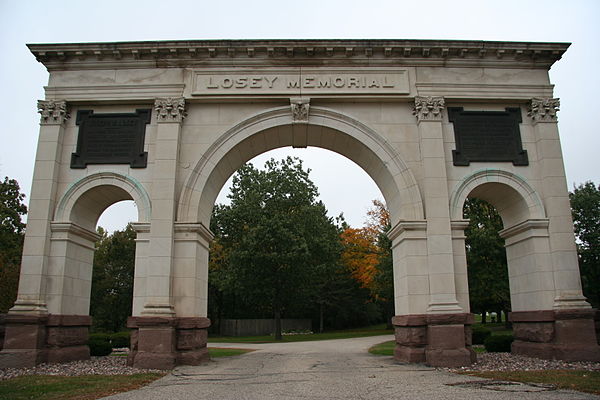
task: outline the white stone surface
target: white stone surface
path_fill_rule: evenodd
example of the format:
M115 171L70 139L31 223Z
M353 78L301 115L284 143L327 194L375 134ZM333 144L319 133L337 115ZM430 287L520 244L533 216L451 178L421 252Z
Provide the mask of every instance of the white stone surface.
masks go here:
M72 117L63 114L42 118L17 303L11 313L88 314L94 229L102 211L119 200L134 200L138 209L133 315L206 316L207 299L209 225L212 208L222 185L238 167L260 153L283 146L317 146L340 153L360 165L380 187L391 214L396 315L469 311L462 208L466 197L480 197L497 207L504 222L513 311L588 307L582 297L556 118L528 114L528 104L533 97L552 98L553 90L547 71L566 49L565 44L494 43L430 41L428 49L418 42L379 46L360 41L291 42L282 48L268 41L240 41L240 46L224 48L219 42L125 43L111 45L111 52L95 44L63 45L31 45L32 51L51 71L45 99L65 103ZM95 114L130 112L157 107L145 132L144 151L148 151L148 166L140 169L124 165L89 165L83 169L70 169L71 154L77 149L78 129L75 118L79 110L93 110ZM453 125L449 123L444 105L468 110L501 111L508 107L521 108L521 142L529 157L529 166L515 166L509 162L473 162L468 166L453 166L452 150L456 149ZM185 113L170 115L164 105L185 103ZM308 115L294 114L292 105L307 104Z

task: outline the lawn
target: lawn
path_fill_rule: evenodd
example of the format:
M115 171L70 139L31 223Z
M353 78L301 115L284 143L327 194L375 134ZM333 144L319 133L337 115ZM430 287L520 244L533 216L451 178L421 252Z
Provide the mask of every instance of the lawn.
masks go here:
M210 348L209 346L209 354L211 358L213 358L235 356L243 354L254 351L254 349L249 349L227 348Z
M589 393L600 394L600 371L562 370L545 370L541 371L496 371L474 372L465 372L464 374L486 378L497 380L512 381L531 383L554 384L560 389L574 390Z
M324 340L341 339L372 336L393 334L393 330L387 330L385 324L381 324L364 328L359 328L340 331L335 331L320 333L305 334L285 335L283 337L282 342L290 342L311 341ZM273 335L265 336L245 336L241 337L221 336L209 336L208 342L219 343L272 343L276 342Z
M18 377L0 382L0 399L9 399L19 400L23 399L64 400L90 400L136 389L164 376L167 373L145 373L130 375L92 375L69 377L64 376L32 375ZM209 348L209 353L212 358L234 356L243 354L253 351L252 349L220 348ZM115 356L124 356L127 354L119 354Z
M26 400L24 399L63 400L67 399L91 400L139 388L165 375L164 373L145 373L130 375L91 375L70 377L42 375L31 375L18 377L0 382L0 399Z

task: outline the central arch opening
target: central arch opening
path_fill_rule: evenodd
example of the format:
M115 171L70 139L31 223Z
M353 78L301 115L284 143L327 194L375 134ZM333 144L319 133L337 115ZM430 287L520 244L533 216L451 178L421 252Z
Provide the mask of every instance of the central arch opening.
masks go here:
M323 217L311 220L321 242L329 241L327 246L319 246L306 237L301 240L314 255L308 265L296 264L289 273L280 275L283 280L291 279L295 271L299 282L286 290L276 314L283 318L281 328L284 333L317 332L386 323L393 315L393 284L391 274L391 250L384 236L389 227L389 215L381 198L381 193L371 178L356 164L344 157L327 150L317 148L301 149L280 148L265 153L250 160L253 168L244 167L230 178L219 195L210 228L216 234L211 247L209 274L209 306L208 315L213 325L213 332L228 336L269 335L275 330L273 300L265 300L266 285L278 285L281 281L271 282L271 278L279 273L276 269L259 278L270 261L254 262L266 255L261 252L267 244L277 238L277 225L262 227L250 226L240 235L237 224L261 225L250 216L240 215L237 210L247 206L262 184L271 183L260 178L267 168L264 164L280 160L280 166L294 164L309 172L308 180L315 183L318 191L313 208L319 209L317 202L324 200ZM275 256L283 259L294 251L280 243L276 245L280 253ZM239 266L240 247L253 253ZM261 294L257 296L250 283L254 279L260 279ZM253 248L247 237L261 236L263 242ZM307 209L297 224L302 225L302 221L311 218L311 211ZM270 200L266 197L280 195L272 190L265 195L263 206ZM331 260L327 248L334 246L335 259ZM229 223L233 215L237 218L234 227ZM294 216L284 214L281 218L293 220ZM284 160L290 156L296 156L298 161ZM251 186L247 181L252 178L256 179ZM255 204L256 212L262 211ZM297 272L305 270L305 276Z

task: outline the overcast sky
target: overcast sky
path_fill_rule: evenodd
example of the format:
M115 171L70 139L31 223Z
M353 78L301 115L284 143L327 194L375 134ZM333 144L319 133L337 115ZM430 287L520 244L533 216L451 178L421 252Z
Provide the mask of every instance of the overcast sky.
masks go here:
M0 129L0 177L8 176L18 180L24 193L29 196L38 132L37 100L44 98L43 86L47 83L48 74L25 47L25 43L198 39L343 38L366 39L453 39L519 41L572 42L572 46L549 73L555 86L555 96L561 99L559 125L569 187L590 180L600 184L600 136L594 99L600 92L599 68L600 64L600 0L489 1L376 1L330 1L324 0L276 1L184 1L84 1L0 0L0 109L3 114ZM344 214L352 226L362 225L371 200L382 196L373 181L351 161L321 149L280 150L260 156L259 165L272 155L278 158L290 153L301 157L313 171L312 176L331 215ZM113 206L99 222L110 230L122 227L135 213L130 206L122 207Z

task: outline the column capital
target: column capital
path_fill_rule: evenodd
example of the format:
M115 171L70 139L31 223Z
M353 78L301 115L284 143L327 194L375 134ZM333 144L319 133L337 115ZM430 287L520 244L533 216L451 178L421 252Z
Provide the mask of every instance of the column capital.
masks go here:
M167 123L172 122L181 123L187 114L185 110L185 100L182 96L181 98L157 98L155 101L154 108L156 112L157 118L158 123Z
M443 113L444 108L445 110L445 102L443 97L439 96L415 96L415 104L413 109L413 113L417 118L418 122L425 121L442 121Z
M310 99L304 98L290 98L290 103L293 123L306 123L308 122L310 103L309 105Z
M39 115L41 115L40 122L41 125L60 125L70 118L67 102L63 100L38 100L37 106Z
M560 98L532 98L528 106L528 116L530 116L535 123L540 122L557 122L557 113L560 109Z

